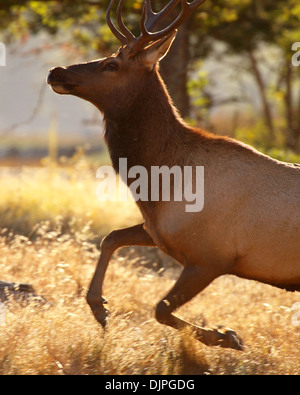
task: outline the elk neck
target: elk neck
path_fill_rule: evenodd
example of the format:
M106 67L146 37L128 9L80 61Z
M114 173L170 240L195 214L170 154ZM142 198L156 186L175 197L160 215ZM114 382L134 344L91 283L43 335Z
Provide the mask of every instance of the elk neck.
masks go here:
M165 165L170 166L183 164L183 160L184 156L183 147L187 145L191 132L179 115L157 70L155 69L143 80L143 85L138 88L139 90L134 99L128 106L125 111L115 111L104 115L106 125L105 136L112 162L115 169L118 173L119 158L127 158L128 168L137 165L144 166L148 171L151 166L160 166Z

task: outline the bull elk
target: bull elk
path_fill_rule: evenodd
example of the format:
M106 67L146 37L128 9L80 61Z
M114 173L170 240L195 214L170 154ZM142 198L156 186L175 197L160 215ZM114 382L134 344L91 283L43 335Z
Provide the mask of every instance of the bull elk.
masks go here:
M114 251L120 247L132 245L156 246L179 262L184 269L174 286L156 306L155 315L159 322L177 329L192 327L195 337L206 345L215 345L243 350L243 341L233 330L219 330L199 327L178 318L173 312L198 294L217 277L228 274L269 284L292 291L300 289L300 166L277 161L234 139L214 135L197 128L190 127L180 117L159 74L159 62L167 53L176 35L177 29L204 0L171 0L160 12L154 13L149 0L144 1L140 25L141 34L136 38L125 25L121 16L123 0L119 0L116 15L119 30L111 20L111 10L115 0L111 0L107 12L107 23L122 45L116 53L109 57L66 67L57 67L50 70L47 83L59 94L72 94L88 101L95 105L103 114L105 123L105 136L114 169L119 172L119 158L127 158L129 168L138 164L150 170L152 166L204 166L205 176L204 207L200 212L185 212L185 201L136 201L145 221L141 224L114 231L102 240L100 257L87 294L87 301L96 319L105 327L108 313L102 293L103 280L110 259ZM160 30L154 28L177 10L180 6L177 17L167 26ZM127 178L129 188L132 181Z

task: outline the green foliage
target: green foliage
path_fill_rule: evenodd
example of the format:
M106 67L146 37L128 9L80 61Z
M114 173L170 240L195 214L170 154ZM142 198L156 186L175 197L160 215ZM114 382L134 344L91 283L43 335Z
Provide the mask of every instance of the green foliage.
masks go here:
M262 40L271 42L282 41L289 41L297 36L300 30L299 23L300 18L299 5L296 0L279 0L275 2L271 0L256 1L244 0L217 0L213 1L206 1L196 13L191 17L191 33L199 37L208 36L226 42L233 51L242 51L247 47L255 48L258 41ZM78 38L78 29L85 27L93 33L97 32L101 34L103 30L98 28L99 23L105 25L105 13L110 0L98 1L73 1L69 0L61 1L22 1L16 0L6 1L0 0L0 7L1 25L0 30L8 29L13 36L17 36L26 32L36 33L41 30L45 30L54 35L63 30L73 29ZM123 7L126 22L130 28L137 29L143 1L139 0L127 0ZM155 11L161 9L167 2L162 0L153 1ZM104 28L105 34L101 37L107 42L107 30ZM85 40L78 40L84 45L90 43ZM196 53L202 49L195 46L193 49Z
M235 138L253 146L258 147L261 149L266 149L268 141L268 135L267 130L262 120L258 120L257 122L250 126L244 125L246 126L241 126L236 128L235 133Z
M265 94L270 107L278 109L285 120L285 128L289 129L291 125L286 114L292 110L288 107L295 106L297 81L299 81L299 70L294 70L287 81L288 70L286 66L292 56L291 47L292 43L300 40L300 8L298 0L264 0L260 1L246 0L208 0L192 16L189 21L190 64L195 64L194 69L199 68L197 63L199 59L208 55L214 48L212 44L217 40L226 44L227 54L238 54L244 56L241 67L250 69L249 52L254 53L262 42L274 45L281 48L281 54L275 65L279 80L277 88L265 86ZM105 21L105 15L109 0L100 1L96 0L67 0L63 1L53 0L42 1L0 0L0 16L1 22L0 31L2 41L9 42L18 39L24 40L30 34L36 34L41 31L45 31L52 35L64 35L68 32L66 40L83 52L99 53L104 54L116 49L119 44L110 31ZM203 117L209 107L213 105L203 89L207 84L207 77L201 72L190 73L191 78L186 88L188 90L196 117ZM143 0L126 0L123 6L124 20L129 28L137 35L139 31L139 22ZM156 12L166 4L167 0L151 0ZM300 123L299 108L294 108L293 112L298 120L293 123L296 129ZM261 140L259 129L255 129L258 134L249 140ZM288 84L292 85L292 93L288 93ZM288 100L287 94L291 94L291 100ZM115 7L111 15L115 16Z
M275 147L264 151L266 154L278 160L291 163L295 163L299 164L300 162L300 155L296 153L289 149L281 148L277 148Z
M195 66L196 71L192 73L188 81L187 86L188 94L191 99L193 107L195 110L197 119L203 119L207 114L207 110L210 106L210 101L208 97L204 95L204 89L208 84L208 76L206 71L201 70L201 66L202 62L197 62Z
M263 121L259 119L254 124L237 127L235 130L235 138L245 143L255 147L260 151L270 156L275 159L286 162L295 163L300 163L300 155L291 150L285 147L285 138L284 134L282 130L278 129L275 135L275 141L272 142L272 148L268 148L268 133Z

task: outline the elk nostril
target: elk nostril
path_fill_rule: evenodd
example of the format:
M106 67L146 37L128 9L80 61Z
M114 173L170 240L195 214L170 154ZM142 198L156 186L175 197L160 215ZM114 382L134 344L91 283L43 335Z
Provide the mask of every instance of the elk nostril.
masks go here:
M55 67L51 69L50 68L49 73L47 79L47 83L50 84L60 77L61 73L62 72L66 70L64 67Z
M49 70L48 76L47 79L47 83L50 84L51 84L52 81L53 83L53 70Z
M52 73L50 69L47 77L47 83L50 84L51 83Z

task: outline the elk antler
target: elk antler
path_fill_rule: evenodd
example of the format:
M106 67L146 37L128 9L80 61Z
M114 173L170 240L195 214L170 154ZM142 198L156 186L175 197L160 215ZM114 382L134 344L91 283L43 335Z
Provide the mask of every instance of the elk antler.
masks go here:
M115 36L122 44L122 45L126 45L129 44L135 40L136 38L123 23L121 15L122 11L122 8L124 0L120 0L118 5L117 12L117 21L121 32L119 32L117 28L114 25L111 20L111 15L110 17L112 7L115 0L111 0L111 1L107 10L106 17L106 21L112 32Z
M157 41L161 38L169 35L177 29L192 13L195 9L205 2L205 0L194 0L189 3L185 0L171 0L162 10L157 13L153 12L151 4L151 0L144 0L141 20L140 25L141 32L140 36L136 38L123 23L121 15L122 7L124 0L120 0L117 9L117 20L120 31L115 27L111 20L110 13L114 0L111 1L107 10L106 20L108 25L113 33L123 45L129 45L131 48L132 54L136 54L141 49L151 42ZM169 25L160 31L152 32L153 28L167 16L180 2L181 6L181 11L177 18Z
M160 12L154 13L151 6L151 0L145 0L142 15L140 26L141 30L141 34L139 38L138 38L134 47L137 51L146 44L150 42L156 41L161 38L169 35L177 29L192 13L196 8L202 4L206 0L195 0L189 3L185 0L173 0L168 3ZM175 20L169 25L163 29L157 32L152 32L152 29L178 5L181 2L181 12Z

